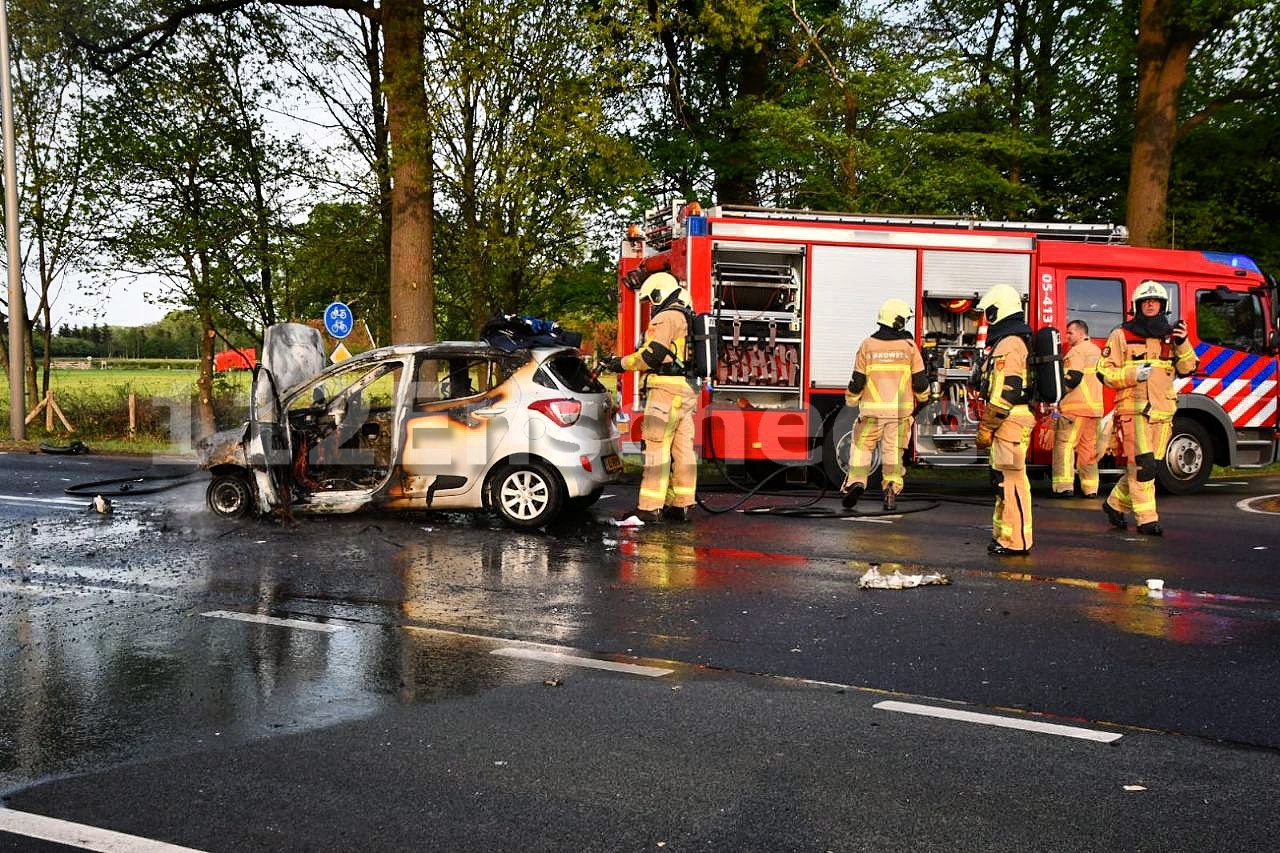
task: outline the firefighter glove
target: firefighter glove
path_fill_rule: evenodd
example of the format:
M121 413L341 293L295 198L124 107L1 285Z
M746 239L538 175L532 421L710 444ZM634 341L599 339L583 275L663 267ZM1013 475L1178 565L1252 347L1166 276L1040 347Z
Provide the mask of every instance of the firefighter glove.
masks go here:
M1187 326L1184 320L1180 320L1174 325L1171 337L1174 343L1180 345L1186 341L1188 333Z
M1148 380L1152 370L1152 365L1148 362L1143 362L1137 367L1136 374L1137 381L1144 382Z
M978 427L975 440L975 446L979 449L985 449L991 446L995 432L1006 417L1008 413L991 404L984 407L981 420Z
M603 371L618 373L624 372L621 357L615 355L607 357L601 361L600 366Z

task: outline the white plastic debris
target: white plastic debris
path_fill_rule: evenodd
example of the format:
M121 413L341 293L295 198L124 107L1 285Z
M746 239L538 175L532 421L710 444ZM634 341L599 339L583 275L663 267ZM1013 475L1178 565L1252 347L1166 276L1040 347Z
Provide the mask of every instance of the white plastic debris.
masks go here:
M892 589L904 589L927 585L948 585L952 582L947 576L937 572L904 575L900 571L895 569L892 574L882 574L878 568L873 566L866 571L860 578L858 582L859 588Z
M615 519L611 520L613 525L619 527L637 527L644 526L645 522L639 518L634 513L626 518L621 520Z
M93 500L91 508L98 513L105 515L113 512L113 506L111 501L101 495L97 495Z

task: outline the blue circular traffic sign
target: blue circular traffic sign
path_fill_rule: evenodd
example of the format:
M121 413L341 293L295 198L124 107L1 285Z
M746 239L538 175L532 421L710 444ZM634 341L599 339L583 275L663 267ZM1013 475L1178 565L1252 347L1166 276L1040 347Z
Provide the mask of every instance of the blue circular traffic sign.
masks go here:
M332 338L342 339L348 336L352 331L354 322L353 314L349 306L341 302L333 302L325 309L324 318L325 329Z

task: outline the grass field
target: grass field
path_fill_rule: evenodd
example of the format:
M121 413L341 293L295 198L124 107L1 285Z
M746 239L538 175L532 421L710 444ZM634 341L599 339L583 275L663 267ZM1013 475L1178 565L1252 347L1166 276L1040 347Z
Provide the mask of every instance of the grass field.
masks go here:
M145 368L125 366L113 366L108 368L64 368L51 371L51 388L54 401L75 430L70 434L55 415L52 431L47 428L46 412L42 411L27 425L28 439L33 442L64 443L72 437L91 443L96 448L153 452L171 446L171 423L189 422L196 397L196 369L187 366ZM240 402L247 400L250 375L246 370L215 375L215 410L229 418L239 417ZM8 376L0 376L0 437L10 438ZM134 429L130 434L130 395L133 399Z

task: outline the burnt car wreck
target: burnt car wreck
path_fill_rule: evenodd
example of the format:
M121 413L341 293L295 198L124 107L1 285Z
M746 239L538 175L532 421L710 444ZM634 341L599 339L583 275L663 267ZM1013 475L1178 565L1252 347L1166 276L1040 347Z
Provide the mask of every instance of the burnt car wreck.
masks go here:
M589 507L621 472L620 438L613 424L613 400L572 347L540 347L508 351L478 342L442 342L388 347L369 351L278 391L274 372L262 366L254 371L249 418L242 428L219 433L200 444L200 466L213 474L206 495L209 507L221 517L303 513L348 513L367 508L391 510L493 509L513 527L542 527L567 510Z

